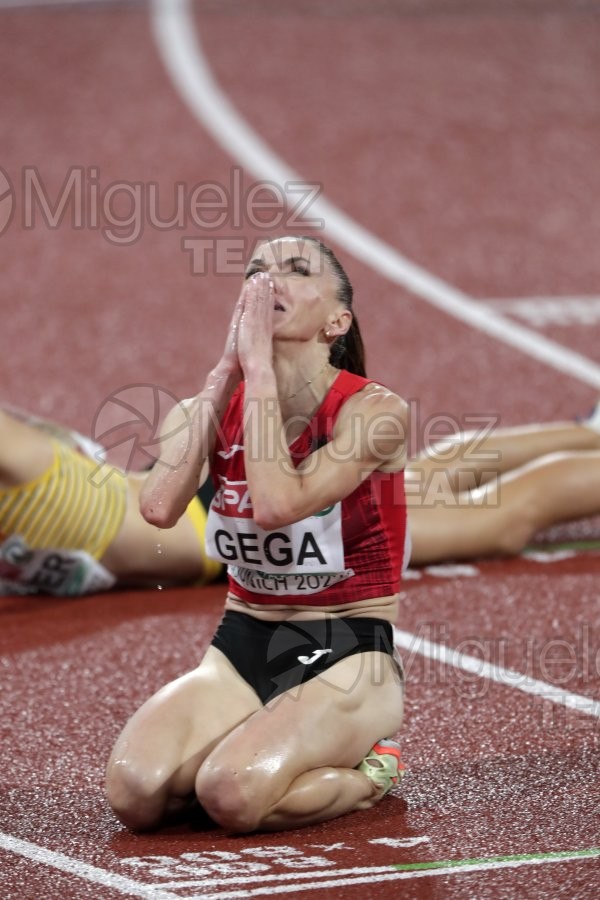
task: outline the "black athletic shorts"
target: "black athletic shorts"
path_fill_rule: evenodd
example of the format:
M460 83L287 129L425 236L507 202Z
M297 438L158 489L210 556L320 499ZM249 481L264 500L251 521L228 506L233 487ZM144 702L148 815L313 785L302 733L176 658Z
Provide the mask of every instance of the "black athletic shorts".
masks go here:
M227 610L211 643L224 654L240 675L255 691L264 703L322 673L339 661L354 654L370 651L381 651L394 657L401 678L403 673L398 658L394 653L392 625L384 619L361 617L337 617L309 620L264 621L243 613Z

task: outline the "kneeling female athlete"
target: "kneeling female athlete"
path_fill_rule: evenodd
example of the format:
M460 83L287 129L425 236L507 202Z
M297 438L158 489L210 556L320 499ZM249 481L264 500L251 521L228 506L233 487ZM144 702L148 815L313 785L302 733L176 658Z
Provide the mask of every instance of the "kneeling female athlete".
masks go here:
M168 812L195 797L215 822L232 831L275 830L320 822L353 810L371 808L398 780L402 770L397 743L389 739L401 726L404 684L391 637L405 552L406 516L403 487L406 405L396 394L365 378L361 338L351 310L352 288L334 253L314 239L284 238L259 245L233 315L223 356L201 392L187 407L194 423L190 452L181 460L181 439L167 440L142 492L141 509L148 522L169 528L185 510L207 458L216 489L207 524L208 551L229 565L229 584L224 617L199 667L157 692L129 721L117 742L108 766L107 786L110 803L121 820L132 828L156 827ZM165 432L176 432L181 409L176 406L165 422Z

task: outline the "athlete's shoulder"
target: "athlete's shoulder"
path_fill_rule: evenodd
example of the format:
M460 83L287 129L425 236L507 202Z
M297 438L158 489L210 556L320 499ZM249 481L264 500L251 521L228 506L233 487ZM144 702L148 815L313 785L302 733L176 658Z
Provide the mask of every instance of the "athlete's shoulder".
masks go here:
M402 468L405 463L409 421L408 405L401 397L382 384L371 381L346 401L338 418L333 436L345 442L350 434L360 448L362 458L379 460L378 468L388 467L393 464L394 470Z
M346 409L355 412L359 409L365 416L376 415L386 413L403 421L408 421L408 404L402 397L380 382L364 379L364 384L354 393L348 399L344 405Z

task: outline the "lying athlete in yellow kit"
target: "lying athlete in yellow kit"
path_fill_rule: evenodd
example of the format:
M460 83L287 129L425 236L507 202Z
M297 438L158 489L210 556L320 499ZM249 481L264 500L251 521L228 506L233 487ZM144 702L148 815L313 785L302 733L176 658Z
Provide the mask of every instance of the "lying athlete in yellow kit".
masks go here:
M205 508L197 495L175 528L163 531L147 524L139 512L139 495L146 473L126 474L111 467L109 476L96 480L100 447L77 434L40 420L26 419L0 408L0 594L44 593L62 596L75 596L109 589L117 584L150 585L210 581L220 573L221 565L205 557L204 548Z

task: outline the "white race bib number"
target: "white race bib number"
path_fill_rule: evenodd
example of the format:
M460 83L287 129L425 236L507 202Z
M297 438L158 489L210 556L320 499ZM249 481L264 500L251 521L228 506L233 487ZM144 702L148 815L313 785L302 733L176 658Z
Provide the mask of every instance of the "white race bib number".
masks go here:
M245 484L227 482L219 490L211 503L206 530L206 545L208 555L228 565L273 576L296 575L345 575L344 554L342 537L341 502L299 522L270 531L263 530L254 522Z

